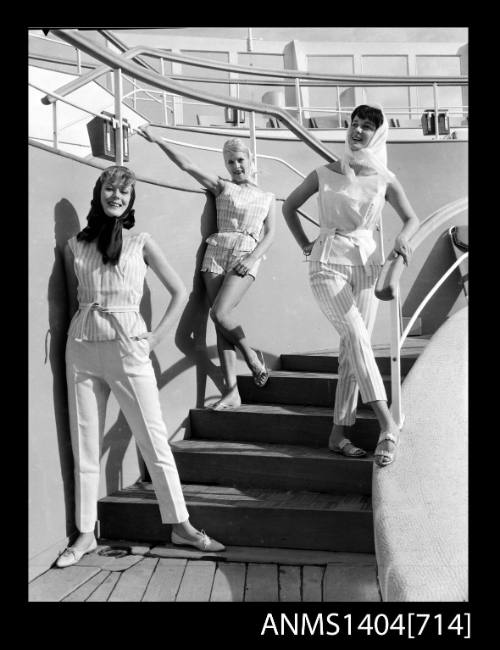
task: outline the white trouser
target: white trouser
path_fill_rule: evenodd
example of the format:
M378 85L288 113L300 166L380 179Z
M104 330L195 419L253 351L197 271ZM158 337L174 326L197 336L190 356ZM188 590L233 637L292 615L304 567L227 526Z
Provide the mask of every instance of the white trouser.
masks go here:
M101 440L104 432L106 406L110 391L114 394L135 438L150 474L159 504L162 523L179 523L189 519L174 458L168 442L167 430L162 416L156 380L149 356L149 344L145 339L131 340L126 348L121 340L103 341L91 341L68 339L66 351L66 363L71 437L74 459L76 524L80 532L93 532L97 516L97 505L99 481Z
M309 274L312 291L322 311L340 334L338 381L336 390L333 420L335 424L349 426L354 425L359 391L364 403L387 399L386 391L371 346L370 339L375 320L378 303L374 290L378 274L367 272L363 266L353 266L332 264L313 260L309 265Z

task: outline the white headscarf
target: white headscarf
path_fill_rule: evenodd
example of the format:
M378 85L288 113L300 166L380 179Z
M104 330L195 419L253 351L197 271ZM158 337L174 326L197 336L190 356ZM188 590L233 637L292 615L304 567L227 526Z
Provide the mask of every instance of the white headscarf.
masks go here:
M387 119L383 112L382 105L371 103L367 105L380 110L384 116L383 123L375 132L372 139L367 147L355 151L351 150L349 143L349 127L346 133L344 152L341 162L342 172L354 181L355 176L354 172L350 166L350 161L373 168L387 182L394 180L395 176L387 167L387 148L386 143L389 129Z

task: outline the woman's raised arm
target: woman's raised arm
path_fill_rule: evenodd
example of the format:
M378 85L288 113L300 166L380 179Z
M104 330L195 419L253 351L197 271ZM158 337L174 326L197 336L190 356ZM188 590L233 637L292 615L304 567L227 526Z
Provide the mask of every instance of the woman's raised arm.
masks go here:
M161 139L152 134L149 130L147 126L142 126L137 129L137 132L148 141L157 144L164 152L179 168L192 176L214 195L218 195L223 190L223 182L220 177L212 173L204 171L194 163L186 156L176 151Z

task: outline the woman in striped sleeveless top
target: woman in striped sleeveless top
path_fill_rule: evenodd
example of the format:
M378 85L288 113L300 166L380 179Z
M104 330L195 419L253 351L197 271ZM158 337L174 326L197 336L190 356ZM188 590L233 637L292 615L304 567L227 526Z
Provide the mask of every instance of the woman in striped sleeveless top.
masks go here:
M341 160L315 169L288 197L283 206L283 214L294 237L310 261L309 276L312 290L320 308L340 334L338 381L336 390L332 428L328 445L331 450L348 457L364 456L366 452L352 444L346 434L346 429L355 423L359 390L363 402L371 405L378 419L381 430L375 453L375 462L382 467L393 462L400 432L388 409L386 392L370 343L378 302L373 291L384 260L373 236L386 200L391 204L405 224L396 238L392 255L401 255L407 265L412 253L408 240L418 228L418 220L399 182L386 165L387 156L386 145L388 124L380 106L362 105L354 109L346 136L344 154ZM321 231L314 242L309 241L301 225L296 210L317 191Z
M186 290L180 278L165 258L161 250L148 233L126 234L123 229L128 230L134 226L135 175L126 167L112 166L103 172L95 185L87 227L68 241L65 250L65 263L72 318L68 334L66 361L71 440L74 459L76 525L80 534L74 543L62 553L55 564L60 567L70 566L96 547L94 531L96 521L100 463L100 440L104 431L106 406L110 391L114 394L135 438L151 477L158 500L162 523L172 525L171 543L192 545L202 550L222 551L225 547L193 527L190 522L174 458L169 445L167 431L162 416L155 375L149 356L151 351L166 334L178 318L186 299ZM139 310L145 275L150 266L172 297L163 317L155 329L149 333Z
M161 139L155 136L145 127L140 127L138 131L146 140L157 144L177 166L191 175L216 197L217 221L218 231L210 236L206 241L208 245L200 268L211 306L210 315L216 327L217 343L226 390L224 395L210 408L217 410L235 408L241 405L236 378L236 347L241 351L258 387L263 387L267 382L269 374L262 355L251 347L241 326L234 319L232 311L239 303L255 279L262 258L272 242L275 228L274 205L274 194L262 191L253 181L254 172L251 153L242 139L234 138L226 141L223 148L224 163L232 179L227 180L200 168L187 157L177 152Z

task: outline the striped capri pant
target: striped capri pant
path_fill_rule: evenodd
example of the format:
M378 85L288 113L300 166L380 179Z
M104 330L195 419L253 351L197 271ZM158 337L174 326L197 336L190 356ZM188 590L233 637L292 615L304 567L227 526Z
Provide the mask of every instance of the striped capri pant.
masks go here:
M369 273L363 266L349 266L316 261L311 261L309 265L309 277L312 291L321 309L340 335L338 381L336 390L333 419L334 424L350 426L355 422L359 390L364 403L387 399L385 388L371 346L370 339L379 303L373 290L379 273Z

